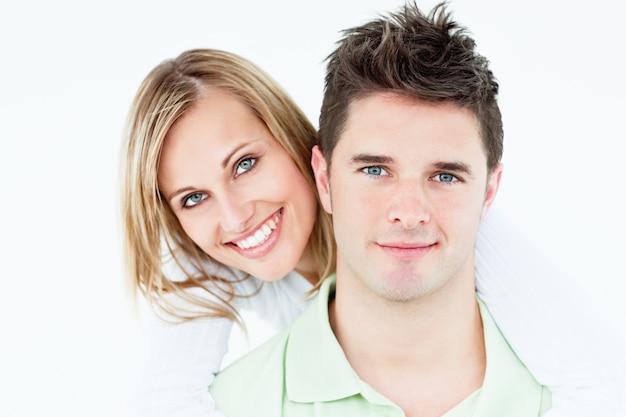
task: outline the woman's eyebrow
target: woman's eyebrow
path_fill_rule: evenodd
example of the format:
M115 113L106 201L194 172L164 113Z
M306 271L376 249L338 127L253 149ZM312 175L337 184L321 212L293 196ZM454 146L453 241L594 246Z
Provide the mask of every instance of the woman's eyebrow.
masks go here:
M248 145L250 143L248 142L243 142L231 150L231 152L222 160L221 165L224 170L228 165L230 160L233 156L236 153L241 149Z

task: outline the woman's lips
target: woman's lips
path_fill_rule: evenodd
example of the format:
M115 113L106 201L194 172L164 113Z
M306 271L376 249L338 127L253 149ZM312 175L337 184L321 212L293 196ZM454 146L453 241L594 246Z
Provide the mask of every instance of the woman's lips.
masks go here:
M276 242L278 237L280 228L282 224L283 208L281 208L261 224L257 228L246 235L246 236L228 243L231 247L241 254L248 257L259 257L265 255L273 246Z

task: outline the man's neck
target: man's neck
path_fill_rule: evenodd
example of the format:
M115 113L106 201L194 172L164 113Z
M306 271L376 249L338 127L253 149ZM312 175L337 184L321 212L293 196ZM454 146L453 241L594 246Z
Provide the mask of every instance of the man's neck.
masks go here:
M329 314L332 328L350 363L361 379L402 408L408 416L440 416L482 386L486 361L482 323L474 291L473 281L451 281L442 289L413 302L390 302L373 296L369 298L341 288L341 278L339 278L336 297L329 305Z

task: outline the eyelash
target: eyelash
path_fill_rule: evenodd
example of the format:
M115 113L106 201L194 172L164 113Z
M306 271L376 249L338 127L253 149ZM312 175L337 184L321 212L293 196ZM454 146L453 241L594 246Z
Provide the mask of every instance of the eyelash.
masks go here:
M237 161L237 162L234 166L234 176L237 177L246 173L247 173L255 167L258 161L258 157L250 155L246 155ZM244 171L240 173L238 173L239 168L241 164L245 161L249 161L248 160L252 161L252 163L250 167Z
M376 166L368 166L360 169L361 172L370 177L374 177L378 178L379 177L388 176L389 174L388 170L383 167L375 165ZM372 168L376 168L380 170L381 171L380 175L378 175L372 174L367 172L367 170Z
M452 181L446 182L448 181L435 181L443 184L448 185L452 185L459 182L462 182L462 179L455 175L450 173L444 172L436 174L432 177L434 181L434 178L444 176L448 176L452 177Z
M182 209L189 209L193 208L208 198L208 194L200 192L194 192L184 197L181 202ZM187 205L187 204L192 197L198 195L203 196L202 200L192 205Z

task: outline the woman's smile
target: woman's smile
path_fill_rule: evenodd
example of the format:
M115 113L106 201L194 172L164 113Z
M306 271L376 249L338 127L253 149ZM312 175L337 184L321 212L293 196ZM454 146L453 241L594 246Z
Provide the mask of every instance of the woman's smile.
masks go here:
M246 236L226 243L232 247L244 256L253 257L259 257L264 255L271 250L277 240L280 233L280 228L283 208L281 208L254 230L246 234Z

